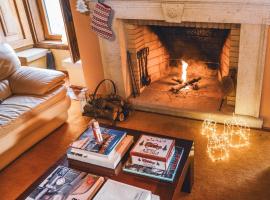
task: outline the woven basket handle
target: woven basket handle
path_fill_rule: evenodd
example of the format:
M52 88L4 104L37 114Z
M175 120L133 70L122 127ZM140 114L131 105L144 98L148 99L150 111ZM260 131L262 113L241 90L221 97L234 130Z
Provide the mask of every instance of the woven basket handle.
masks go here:
M117 95L116 94L116 92L117 92L115 83L110 79L105 79L101 81L97 86L93 94L93 100L95 100L96 96L97 93L100 87L104 82L108 81L112 84L113 88L113 94Z

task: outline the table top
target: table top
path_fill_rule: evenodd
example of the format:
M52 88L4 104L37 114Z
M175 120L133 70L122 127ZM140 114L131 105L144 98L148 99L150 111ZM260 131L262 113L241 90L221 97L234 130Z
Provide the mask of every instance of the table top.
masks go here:
M126 162L129 157L129 152L124 156L118 165L115 170L105 168L84 163L77 161L71 161L67 159L66 155L65 155L51 167L39 178L24 192L20 196L18 199L25 199L50 173L54 170L57 165L62 165L66 166L86 172L98 175L128 184L132 185L152 191L152 193L160 196L161 200L169 200L178 195L180 192L188 172L188 169L191 164L193 156L192 148L194 144L194 142L190 140L187 140L164 136L153 133L145 132L141 131L122 128L119 127L102 125L103 127L126 131L128 135L134 136L134 141L133 145L128 149L130 150L142 134L149 135L158 136L166 138L174 139L176 146L184 147L184 151L178 168L177 173L172 183L143 176L141 176L125 172L122 169L123 164Z

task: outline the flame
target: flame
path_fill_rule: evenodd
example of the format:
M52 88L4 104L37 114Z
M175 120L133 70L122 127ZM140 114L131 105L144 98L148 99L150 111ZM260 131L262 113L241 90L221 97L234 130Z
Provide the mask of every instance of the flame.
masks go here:
M184 84L187 80L187 73L188 63L183 60L181 60L182 64L182 72L181 79L183 82Z

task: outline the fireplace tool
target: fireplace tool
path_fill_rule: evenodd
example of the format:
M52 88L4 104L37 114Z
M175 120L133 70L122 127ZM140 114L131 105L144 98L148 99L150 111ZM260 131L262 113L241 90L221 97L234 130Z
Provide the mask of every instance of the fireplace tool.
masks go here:
M148 73L148 67L147 69L148 61L147 63L149 52L149 47L146 47L142 49L137 52L137 57L139 65L139 69L141 82L142 86L146 86L150 85L151 81L151 79Z
M137 56L139 67L139 72L140 82L140 86L143 86L142 79L142 61L141 63L142 59L141 60L142 56L142 50L140 50L137 52Z
M150 85L151 81L151 78L148 73L148 59L149 51L149 47L147 47L143 49L143 53L141 54L143 54L144 64L144 68L145 76L143 78L146 86Z
M132 62L131 55L129 51L127 51L127 63L130 71L132 86L132 91L133 97L135 97L139 95L140 94L140 90L135 77L134 68Z
M226 76L222 78L221 85L222 87L223 97L220 104L219 109L219 111L221 111L224 101L227 97L234 89L234 84L233 80L231 76Z

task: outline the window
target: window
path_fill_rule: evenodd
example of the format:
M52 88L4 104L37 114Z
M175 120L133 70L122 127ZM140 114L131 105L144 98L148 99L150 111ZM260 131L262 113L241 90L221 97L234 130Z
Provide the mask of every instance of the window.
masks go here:
M64 49L70 51L73 62L80 60L80 56L75 29L72 13L71 9L70 0L24 0L29 17L29 23L31 27L33 35L34 45L35 47L53 49Z
M42 21L43 26L44 30L45 39L50 40L61 40L66 43L66 36L65 27L64 23L60 4L59 0L38 0L38 4Z

